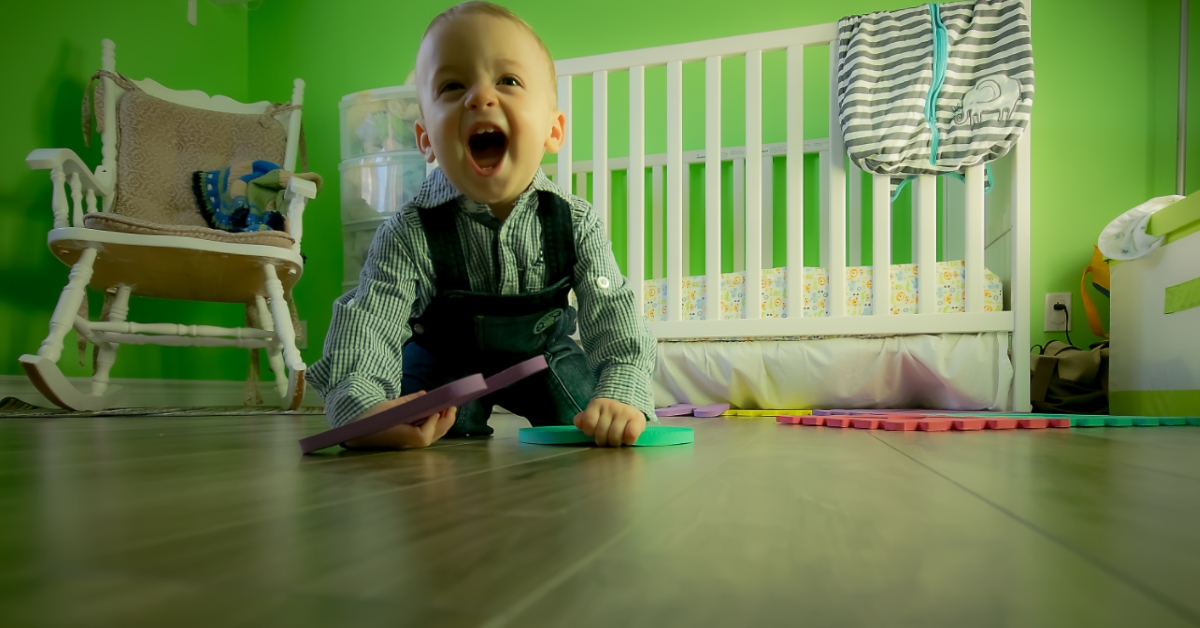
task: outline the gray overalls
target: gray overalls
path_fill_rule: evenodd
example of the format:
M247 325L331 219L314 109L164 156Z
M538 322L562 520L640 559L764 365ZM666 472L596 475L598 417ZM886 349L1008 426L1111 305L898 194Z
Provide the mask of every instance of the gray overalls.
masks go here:
M413 337L402 349L403 369L402 394L432 389L470 374L481 373L486 377L539 354L545 356L550 369L459 408L451 435L489 435L494 431L486 424L495 404L526 418L535 426L571 424L575 415L586 408L598 383L582 350L570 336L575 331L576 313L568 304L576 258L570 205L554 193L538 191L538 211L542 231L546 289L512 296L471 292L464 253L456 221L457 203L452 201L437 207L418 210L428 241L435 276L434 297L422 315L410 321Z

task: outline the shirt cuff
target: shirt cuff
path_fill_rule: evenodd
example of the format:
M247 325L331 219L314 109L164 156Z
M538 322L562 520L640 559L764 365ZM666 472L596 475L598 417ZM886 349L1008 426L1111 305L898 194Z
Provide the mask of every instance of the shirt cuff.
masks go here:
M657 420L653 404L653 394L649 375L643 370L629 364L615 364L605 367L602 371L593 398L602 398L611 399L631 406L643 412L647 420L652 422Z
M325 394L324 399L327 418L331 427L338 427L352 421L363 414L372 407L387 400L384 387L370 379L352 376Z

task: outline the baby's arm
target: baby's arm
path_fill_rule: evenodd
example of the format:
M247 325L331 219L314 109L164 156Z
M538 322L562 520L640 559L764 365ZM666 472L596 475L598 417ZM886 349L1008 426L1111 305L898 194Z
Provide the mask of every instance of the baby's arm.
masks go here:
M586 206L586 211L574 221L577 259L574 275L574 289L578 298L580 333L589 366L600 375L592 402L575 420L577 427L595 437L597 444L615 446L632 444L644 429L646 422L654 417L651 385L657 345L646 326L644 313L637 310L635 288L627 282L621 273L599 220L592 208ZM573 214L579 215L580 209L573 209Z
M402 347L411 335L409 320L416 293L418 273L410 251L407 226L399 216L381 225L373 240L365 260L358 288L335 301L330 329L325 341L323 356L309 370L307 378L323 397L331 426L336 427L404 402L412 397L401 397ZM452 411L426 420L421 427L403 426L409 430L391 430L351 444L365 446L423 446L444 435L439 426L454 415ZM432 440L417 435L429 430Z

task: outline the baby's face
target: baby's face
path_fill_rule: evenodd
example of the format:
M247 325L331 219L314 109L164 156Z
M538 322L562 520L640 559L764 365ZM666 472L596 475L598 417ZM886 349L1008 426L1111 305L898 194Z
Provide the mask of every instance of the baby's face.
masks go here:
M437 159L439 166L458 190L472 200L495 206L510 206L530 184L546 151L557 152L563 140L564 116L552 106L552 90L547 59L531 35L509 20L487 15L473 15L456 18L442 24L429 34L418 56L418 84L424 117L417 124L418 142L428 162Z

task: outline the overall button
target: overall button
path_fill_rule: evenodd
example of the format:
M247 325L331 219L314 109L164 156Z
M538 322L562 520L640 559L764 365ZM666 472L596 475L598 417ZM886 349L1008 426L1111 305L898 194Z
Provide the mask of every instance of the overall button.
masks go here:
M413 325L412 330L414 334L423 334L425 330L421 324L417 324Z
M610 286L610 282L608 278L603 276L599 276L596 280L597 286L601 289L608 289Z

